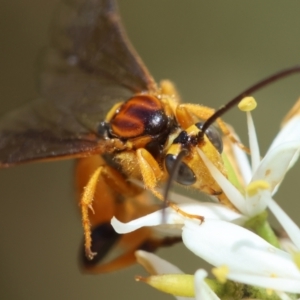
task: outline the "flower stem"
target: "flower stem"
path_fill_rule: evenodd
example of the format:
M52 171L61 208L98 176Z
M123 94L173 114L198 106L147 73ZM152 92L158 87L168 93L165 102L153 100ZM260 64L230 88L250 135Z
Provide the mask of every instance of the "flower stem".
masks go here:
M253 231L258 235L268 242L274 246L280 249L280 245L277 237L267 220L268 215L267 211L265 211L260 214L252 218L245 223L245 227Z

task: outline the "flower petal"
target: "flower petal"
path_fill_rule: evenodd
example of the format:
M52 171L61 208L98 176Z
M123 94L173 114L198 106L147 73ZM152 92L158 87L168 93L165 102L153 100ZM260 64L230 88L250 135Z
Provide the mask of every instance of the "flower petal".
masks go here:
M201 149L198 148L197 150L200 156L207 167L211 173L211 174L219 185L228 198L236 208L244 214L245 214L246 216L247 212L245 205L245 201L244 196L240 193L236 187L231 184L228 180L214 165L206 156Z
M139 263L152 275L167 274L183 274L183 272L176 266L167 261L152 253L151 253L141 250L134 252L138 262Z
M299 293L300 291L300 279L284 278L268 277L249 274L236 272L230 272L228 276L228 278L237 282L239 282L251 285L256 286L262 287L275 290L283 291L293 293Z
M275 291L276 295L282 300L294 300L285 293L280 291Z
M204 280L207 276L207 272L205 270L201 269L200 269L196 271L195 276L195 292L196 300L201 300L205 299L210 300L216 300L220 299L210 288L206 283Z
M287 142L295 141L299 141L300 139L299 133L300 131L300 116L296 114L296 116L289 120L285 125L280 131L273 141L266 155L268 154L268 152L279 146L281 144Z
M166 230L171 227L165 224L171 224L176 225L172 227L171 231L175 230L174 234L180 235L180 230L182 226L183 222L183 218L173 210L168 207L165 211L165 215L164 217L166 222L167 223L163 224L163 210L160 210L142 217L126 223L121 222L114 217L111 219L111 224L116 232L120 234L125 234L136 230L142 227L153 226L161 226L162 230L164 226ZM171 234L173 232L167 232Z
M217 266L227 265L230 271L268 277L276 275L279 278L286 278L300 280L300 273L289 254L274 247L252 232L239 226L226 222L218 220L209 220L200 226L187 221L185 223L182 236L184 244L194 253L213 265Z
M299 228L295 223L281 208L272 198L269 203L269 208L285 230L292 241L297 247L299 250L300 248L300 230Z
M163 218L163 210L157 211L127 223L123 223L118 220L114 217L112 218L111 223L117 233L122 234L128 233L136 230L142 227L149 226L159 226L158 230L169 234L173 233L177 235L181 233L180 229L181 229L183 225L185 220L189 218L183 216L172 208L169 207L165 209L164 214L165 224L162 224ZM203 216L205 220L210 219L220 219L236 223L237 224L242 224L245 222L246 218L240 214L229 209L223 205L216 203L186 203L178 205L178 209L179 208L186 213L196 216ZM195 218L195 222L199 224L199 220Z
M261 162L260 166L258 168L254 174L251 182L258 180L263 180L268 182L271 187L272 192L278 184L280 184L289 168L290 164L294 157L300 149L300 138L298 141L288 142L280 145L268 152L268 153Z

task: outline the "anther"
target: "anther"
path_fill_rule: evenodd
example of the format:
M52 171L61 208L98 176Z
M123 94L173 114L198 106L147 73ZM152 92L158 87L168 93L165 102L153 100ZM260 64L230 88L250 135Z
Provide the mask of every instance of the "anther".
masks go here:
M254 110L256 108L257 104L256 100L252 97L246 97L244 98L239 102L238 107L240 110L245 112Z

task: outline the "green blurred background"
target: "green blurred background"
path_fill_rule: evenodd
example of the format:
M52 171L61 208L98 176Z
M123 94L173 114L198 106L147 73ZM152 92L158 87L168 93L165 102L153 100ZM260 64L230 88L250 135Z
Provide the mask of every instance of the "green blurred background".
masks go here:
M185 102L198 103L217 108L232 98L238 93L258 80L278 70L300 63L300 1L236 1L122 0L119 7L130 38L156 80L168 78L175 82ZM76 262L82 233L79 215L74 198L72 170L72 161L26 165L0 171L0 299L154 299L173 299L169 296L163 295L142 284L134 281L134 275L145 274L141 267L136 266L113 274L95 276L81 275ZM37 54L47 43L47 34L51 17L58 1L34 0L0 1L0 114L11 110L35 98L35 63ZM279 128L280 120L300 95L300 74L262 90L255 95L259 105L254 116L263 154ZM299 163L289 174L276 197L278 201L290 214L298 223L299 201L298 189L300 168ZM202 266L201 261L186 250L181 244L170 249L160 250L158 254L176 264L190 274ZM225 120L234 125L247 144L245 116L236 109L225 116Z

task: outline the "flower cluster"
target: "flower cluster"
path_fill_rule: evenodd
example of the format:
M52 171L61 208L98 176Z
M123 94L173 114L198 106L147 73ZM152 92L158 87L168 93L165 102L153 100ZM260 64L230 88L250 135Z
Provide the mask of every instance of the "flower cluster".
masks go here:
M234 143L225 140L225 153L229 157L234 170L234 174L238 181L238 186L224 176L199 148L199 154L214 178L228 198L239 212L234 211L218 203L201 203L178 195L172 196L172 200L178 203L178 207L185 212L195 215L205 216L205 222L199 226L199 220L188 218L170 208L166 209L164 213L164 224L162 224L162 212L158 211L127 223L121 223L116 218L112 218L112 224L117 233L127 233L145 226L153 226L157 229L172 234L182 234L182 240L186 247L195 254L214 266L212 272L217 279L208 279L206 271L200 269L193 275L185 274L175 266L151 253L136 251L137 260L153 275L147 278L137 278L161 290L174 295L178 299L240 299L244 297L255 299L295 299L300 292L300 229L279 206L272 197L278 189L286 173L294 164L298 158L300 147L300 99L287 116L282 128L274 140L266 154L262 159L260 153L254 125L250 111L246 111L249 136L249 141L251 157L251 166L244 151ZM274 214L287 234L287 238L281 244L279 239L268 224L266 210L268 208ZM247 98L244 102L255 100Z

